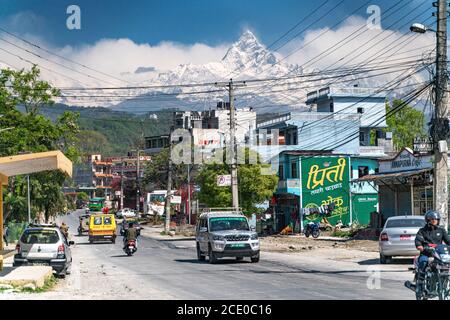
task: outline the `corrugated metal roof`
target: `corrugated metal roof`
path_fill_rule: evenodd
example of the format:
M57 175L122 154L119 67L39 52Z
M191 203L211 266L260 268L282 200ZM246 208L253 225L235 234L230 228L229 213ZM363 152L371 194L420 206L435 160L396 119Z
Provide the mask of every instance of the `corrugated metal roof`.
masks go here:
M382 174L368 175L367 175L361 178L352 180L351 182L358 182L373 181L377 181L392 178L404 177L408 177L420 174L434 170L432 169L419 169L421 170L417 170L398 172Z

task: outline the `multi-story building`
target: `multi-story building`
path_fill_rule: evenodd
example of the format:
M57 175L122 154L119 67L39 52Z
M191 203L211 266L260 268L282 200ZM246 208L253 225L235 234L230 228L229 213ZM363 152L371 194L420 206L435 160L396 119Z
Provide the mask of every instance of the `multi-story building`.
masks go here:
M312 112L292 112L258 124L257 129L259 139L264 141L258 141L258 151L263 154L270 153L271 157L282 151L293 150L304 150L328 152L338 154L346 154L358 156L379 158L386 157L393 151L392 135L383 131L387 126L385 106L386 94L372 89L354 87L348 88L328 87L308 94L306 104L311 106ZM275 130L278 136L273 135Z
M106 198L109 199L111 195L112 181L113 177L112 168L112 162L106 159L102 161L102 156L98 154L99 155L90 155L88 158L88 162L91 163L93 172L93 186L98 190L103 190Z
M230 140L230 114L229 103L218 102L216 110L211 110L199 112L195 111L184 111L174 112L174 129L180 129L189 130L193 145L208 148L216 148L225 146ZM237 144L243 144L248 141L250 132L256 129L256 112L251 108L244 108L235 110L236 126L235 140ZM146 138L146 153L151 154L157 153L169 145L169 135L162 135L160 136Z

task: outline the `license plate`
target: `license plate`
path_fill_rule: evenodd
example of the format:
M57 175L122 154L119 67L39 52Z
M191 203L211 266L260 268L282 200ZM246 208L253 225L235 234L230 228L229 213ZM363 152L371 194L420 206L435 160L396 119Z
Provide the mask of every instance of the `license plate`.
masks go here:
M48 264L49 263L41 262L32 262L31 265L34 266L47 266Z
M231 246L231 247L236 248L240 248L245 247L245 244L234 244L232 245Z
M411 240L411 235L400 235L400 240Z

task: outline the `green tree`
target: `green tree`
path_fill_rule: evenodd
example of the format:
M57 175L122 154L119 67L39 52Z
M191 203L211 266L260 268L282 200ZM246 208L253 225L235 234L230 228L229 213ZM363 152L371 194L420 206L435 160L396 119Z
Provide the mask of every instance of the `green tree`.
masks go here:
M388 128L385 129L386 132L393 132L393 137L394 147L398 150L404 147L413 147L413 141L415 137L424 137L427 135L425 129L425 121L424 114L421 112L408 105L404 105L403 101L398 99L394 99L391 107L388 101L386 104L386 113L390 112L393 110L399 110L387 118L387 122Z
M63 112L54 122L38 113L41 107L53 105L53 98L59 94L58 90L53 89L48 83L39 79L40 75L39 69L35 66L29 71L22 70L16 71L7 69L0 70L0 123L0 128L13 128L0 134L0 155L5 156L33 152L42 152L59 149L64 152L69 159L76 161L79 154L76 145L76 136L78 132L78 115L71 112ZM56 172L43 172L30 175L31 190L31 196L33 208L32 213L43 212L47 220L51 217L64 210L67 204L61 188L66 178L64 174ZM24 220L27 215L23 200L27 195L26 179L22 177L11 177L9 181L9 185L7 197L6 216L13 215L16 220ZM25 107L25 113L19 112L20 105Z
M261 174L262 169L271 167L267 164L262 164L259 160L257 164L242 164L238 165L239 201L245 213L249 214L258 210L256 205L270 199L276 189L278 182L278 177L275 175L265 175ZM230 207L232 203L231 187L217 187L217 176L229 174L231 167L227 164L219 164L215 163L204 165L201 169L196 180L200 188L200 192L198 196L199 200L210 207ZM245 151L246 159L249 159L249 155L251 151L247 148Z
M78 192L77 194L77 198L78 200L87 201L89 200L89 195L85 192Z
M146 165L144 174L143 183L147 185L149 190L165 190L167 187L167 178L168 170L169 154L169 150L170 149L166 148L159 153L152 157L152 161ZM172 167L172 189L178 189L187 182L187 165L182 164L176 165L174 164Z

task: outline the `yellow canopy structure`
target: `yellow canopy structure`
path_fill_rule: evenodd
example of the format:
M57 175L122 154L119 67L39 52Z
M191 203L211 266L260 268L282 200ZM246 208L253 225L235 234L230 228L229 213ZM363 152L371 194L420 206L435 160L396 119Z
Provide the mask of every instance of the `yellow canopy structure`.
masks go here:
M72 163L60 150L40 153L26 154L21 155L4 157L0 158L0 250L3 250L3 185L8 185L8 177L19 175L23 175L45 171L60 170L72 177L72 169L73 171Z

